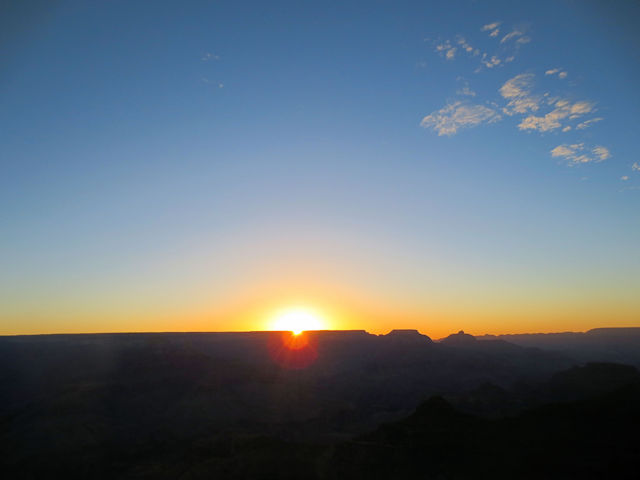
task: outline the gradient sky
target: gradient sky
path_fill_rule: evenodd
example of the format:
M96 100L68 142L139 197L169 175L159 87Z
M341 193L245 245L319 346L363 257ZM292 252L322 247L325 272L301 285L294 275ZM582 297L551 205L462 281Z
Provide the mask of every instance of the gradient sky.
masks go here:
M273 310L293 305L311 306L324 314L333 328L362 328L378 333L395 328L416 328L437 338L462 328L472 333L579 330L596 327L640 325L640 29L640 4L631 1L441 2L348 2L124 1L3 2L0 24L0 334L70 332L224 330L260 330Z

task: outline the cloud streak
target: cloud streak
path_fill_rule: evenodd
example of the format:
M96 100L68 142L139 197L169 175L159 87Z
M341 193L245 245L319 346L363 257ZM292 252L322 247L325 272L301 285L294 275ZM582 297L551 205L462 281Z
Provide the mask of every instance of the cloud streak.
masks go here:
M593 124L603 120L603 118L602 117L599 117L591 119L578 124L575 129L581 130L585 129L589 127Z
M206 52L202 57L201 59L203 62L219 60L220 58L220 56L215 54L209 53L211 52Z
M520 44L528 43L531 41L530 37L525 36L524 31L516 29L514 29L500 40L500 44L503 44L515 39L515 43Z
M537 111L540 107L541 98L533 95L531 93L533 83L534 75L529 73L520 74L507 81L499 90L500 93L508 102L506 106L502 111L508 115L523 114L532 111Z
M476 74L486 68L491 69L497 67L501 67L515 59L515 55L522 44L530 42L530 37L524 35L524 31L515 28L513 31L503 37L498 43L498 51L494 53L484 52L473 46L463 35L456 35L455 40L449 40L439 41L434 43L434 48L436 52L447 60L453 60L463 54L471 58L478 57L479 65L475 70ZM489 37L497 38L500 31L500 22L496 21L491 23L486 24L479 30L489 32Z
M566 100L556 100L554 109L543 116L539 116L531 115L522 120L518 127L521 130L537 130L541 132L551 131L563 127L562 122L566 119L577 119L593 110L593 104L583 101L572 104ZM562 131L568 131L566 126Z
M586 101L571 102L565 99L551 98L548 92L543 94L532 94L533 88L534 75L530 73L523 73L510 79L499 89L501 96L507 100L507 104L503 109L504 113L511 116L516 114L527 115L519 124L518 128L525 131L529 130L545 132L561 129L562 132L568 132L573 128L565 122L576 120L594 111L595 107L593 103ZM583 129L602 119L600 118L583 121L576 128ZM543 115L536 115L536 113L544 107L553 107Z
M489 36L492 37L497 37L501 29L497 28L501 25L501 22L495 22L488 24L484 25L481 29L481 31L490 31Z
M468 104L460 101L456 101L447 105L441 109L430 114L424 117L420 124L422 127L430 129L437 132L438 136L450 136L454 135L460 130L466 128L471 128L486 123L495 123L501 119L500 114L494 110L485 106Z
M559 145L550 151L552 157L565 159L569 166L573 166L587 163L604 161L612 157L607 148L602 146L596 146L590 149L586 149L584 143L577 143L575 144L565 144Z
M546 76L550 76L556 75L561 79L565 79L568 75L568 73L558 68L553 68L555 69L550 69L544 72Z
M449 40L444 42L436 45L436 50L441 56L445 56L446 60L451 60L455 58L455 54L457 50L457 48L453 46Z
M461 89L460 89L456 92L458 95L462 95L474 97L476 96L476 92L470 89L468 85L466 85Z
M430 113L421 120L420 125L435 132L440 136L453 136L461 130L500 121L504 116L515 117L518 130L543 134L559 134L574 138L571 142L563 143L550 150L551 156L562 160L571 166L608 160L612 155L607 147L600 145L585 146L579 139L583 131L604 119L594 115L598 110L595 102L588 100L578 100L564 93L558 94L535 88L536 75L525 71L506 80L498 89L501 99L497 101L489 100L476 104L469 103L478 96L465 80L463 87L456 90L459 100L449 102L441 109ZM458 35L452 40L447 40L432 44L439 55L449 61L467 58L477 63L475 74L487 68L496 70L515 60L521 46L531 41L526 28L521 26L508 29L499 20L481 25L480 31L487 33L490 38L484 37L484 43L494 43L496 54L491 54L478 48L464 36ZM563 80L568 78L568 72L560 66L543 70L545 76ZM632 171L640 171L640 162L632 164ZM565 88L575 85L564 83ZM540 82L544 85L551 82Z
M483 31L494 30L500 26L501 24L501 22L497 21L492 23L484 25L481 29Z

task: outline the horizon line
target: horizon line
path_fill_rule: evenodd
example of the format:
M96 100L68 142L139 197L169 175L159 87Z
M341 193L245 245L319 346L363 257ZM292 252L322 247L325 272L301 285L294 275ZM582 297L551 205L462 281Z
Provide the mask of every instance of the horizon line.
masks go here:
M270 333L290 333L290 330L241 330L237 331L121 331L99 332L60 332L54 333L0 334L0 338L7 337L23 337L77 335L134 335L157 334L240 334L259 333L263 334ZM568 330L564 331L536 332L512 333L503 333L493 334L487 333L476 335L469 334L475 337L519 335L546 335L576 333L587 333L596 330L609 330L640 329L640 326L603 327L597 327L582 331L572 331ZM431 336L415 328L398 328L389 330L387 333L377 334L371 333L364 329L327 329L305 330L301 333L328 332L362 332L370 335L381 336L385 336L395 331L414 331L422 335L432 338ZM466 333L463 328L448 335L453 335L462 332Z

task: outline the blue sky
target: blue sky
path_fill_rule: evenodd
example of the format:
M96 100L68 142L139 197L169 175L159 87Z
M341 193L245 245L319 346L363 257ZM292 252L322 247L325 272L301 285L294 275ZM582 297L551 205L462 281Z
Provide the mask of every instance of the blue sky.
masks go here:
M640 6L635 2L584 2L113 2L16 3L1 15L0 152L0 318L5 332L218 329L254 329L267 310L292 302L312 304L332 312L341 325L377 330L418 324L427 333L470 325L477 333L637 323L639 316L640 165L639 142Z

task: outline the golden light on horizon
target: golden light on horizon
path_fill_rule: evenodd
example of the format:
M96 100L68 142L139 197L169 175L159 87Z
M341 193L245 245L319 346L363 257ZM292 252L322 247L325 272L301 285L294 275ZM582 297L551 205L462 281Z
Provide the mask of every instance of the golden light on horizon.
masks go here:
M326 320L321 314L314 310L306 307L291 307L277 312L270 320L268 329L276 331L291 331L294 335L298 335L304 331L313 330L325 330L329 328Z

